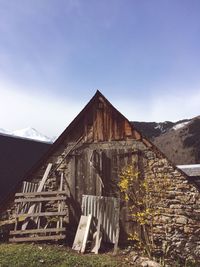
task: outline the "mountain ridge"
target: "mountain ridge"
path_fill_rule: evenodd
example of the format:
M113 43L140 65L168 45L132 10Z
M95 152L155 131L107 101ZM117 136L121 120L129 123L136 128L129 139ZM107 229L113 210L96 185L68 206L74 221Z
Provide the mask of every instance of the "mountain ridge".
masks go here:
M136 121L132 123L142 134L153 142L173 163L177 165L188 164L196 164L200 163L200 116L196 116L195 118L189 119L180 120L176 122L169 122L171 121L156 123L158 122L140 122Z
M177 165L188 164L196 164L200 163L200 115L190 119L186 119L180 120L176 122L167 121L161 122L149 122L131 121L134 127L138 130L147 138L153 142L173 163ZM42 134L32 127L28 127L23 129L10 132L4 129L0 128L0 135L3 135L18 138L26 139L52 144L55 138L50 138Z

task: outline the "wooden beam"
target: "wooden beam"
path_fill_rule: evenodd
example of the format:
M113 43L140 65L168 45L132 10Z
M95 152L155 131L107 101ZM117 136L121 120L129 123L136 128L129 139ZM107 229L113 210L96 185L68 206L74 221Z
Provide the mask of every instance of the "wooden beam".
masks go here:
M55 170L59 170L58 169L69 154L70 152L74 150L77 145L83 138L83 136L81 136L69 150L65 155L61 161L56 167Z
M52 167L52 163L49 163L46 169L42 179L37 190L37 192L41 192L43 189L44 185L46 181L50 171Z
M45 229L36 229L22 230L10 231L10 235L26 234L44 233L59 232L64 232L67 230L64 228L47 228Z
M64 196L58 196L56 197L45 197L41 198L43 197L39 198L26 198L14 199L16 200L13 202L18 203L24 202L22 203L29 202L37 202L52 201L61 200L65 200L68 198Z
M11 220L0 221L0 226L11 224L15 223L15 219L9 219Z
M43 236L27 237L22 237L16 238L14 237L9 239L9 242L17 243L18 242L25 242L40 241L55 240L65 239L67 237L64 235L53 235L49 236Z
M48 195L46 196L57 195L67 195L67 192L65 191L43 191L41 192L37 192L21 193L17 193L16 192L15 197L26 197L39 196L43 196L44 194L44 196Z
M24 219L30 217L35 217L50 216L66 216L66 212L62 211L64 212L44 212L36 213L32 213L28 214L30 213L24 213L23 215L23 213L16 215L16 218L24 217ZM26 229L21 229L24 230Z

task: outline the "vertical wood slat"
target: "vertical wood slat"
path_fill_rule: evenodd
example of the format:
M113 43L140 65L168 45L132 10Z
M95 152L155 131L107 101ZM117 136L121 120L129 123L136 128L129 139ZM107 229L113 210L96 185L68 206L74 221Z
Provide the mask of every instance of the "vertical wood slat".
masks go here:
M117 231L119 224L119 199L112 197L102 197L87 195L83 195L82 200L82 211L83 215L88 216L89 214L93 214L91 215L98 220L99 217L101 212L103 234L103 241L113 243L115 243L117 238L116 237ZM104 208L100 212L100 203L103 203Z
M18 220L18 215L17 217L18 213L19 215L20 203L17 203L16 210L15 224L14 228L15 232L17 230Z
M62 191L63 187L63 181L64 175L62 171L60 179L60 184L59 191ZM63 222L63 218L61 216L57 222L57 228L62 227ZM62 205L63 201L63 200L59 201L58 202L58 212L61 212L63 208L63 203Z
M38 187L38 184L25 181L23 181L22 192L25 193L32 192L36 192ZM20 205L19 209L21 213L25 213L28 208L30 207L30 204L26 203L23 203L23 201Z
M120 226L119 225L119 221L118 219L116 226L115 241L114 250L114 254L118 253L117 252L118 245L119 239ZM120 201L118 198L117 201L115 202L115 206L114 213L115 211L115 216L119 218L120 208Z

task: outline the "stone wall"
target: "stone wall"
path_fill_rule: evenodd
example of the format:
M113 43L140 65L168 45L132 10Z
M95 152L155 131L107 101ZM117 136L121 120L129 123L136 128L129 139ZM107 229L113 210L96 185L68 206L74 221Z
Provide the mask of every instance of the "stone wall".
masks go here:
M145 150L145 154L146 158L143 160L145 173L145 177L148 176L162 183L164 178L168 185L166 189L164 200L160 202L158 206L160 207L161 213L156 219L153 232L155 241L162 250L165 246L172 258L193 259L200 260L200 195L197 187L189 181L185 175L174 167L166 158L158 158L155 153L149 150Z
M99 185L96 171L91 165L90 159L93 151L100 151L108 161L105 165L107 170L102 172L104 182L109 184L113 183L117 183L117 177L120 170L134 159L138 157L138 153L133 153L133 151L140 152L140 157L141 161L140 170L145 177L158 180L162 183L164 178L168 180L168 186L165 193L165 199L158 204L162 211L158 217L154 226L153 233L153 238L161 251L163 246L168 247L170 253L172 257L189 258L200 259L200 197L198 189L194 185L190 183L185 175L174 167L166 158L155 149L147 145L140 141L134 140L126 140L128 141L104 142L86 144L75 151L65 159L59 169L64 172L66 184L65 184L66 190L70 185L70 190L74 200L74 204L78 205L80 210L81 194L99 194L98 190ZM48 162L52 162L56 164L60 162L64 156L67 150L66 145L63 143L59 149L59 154L57 150L31 177L34 182L40 180L44 172ZM128 220L127 209L122 207L121 218L122 225L126 230L130 229ZM57 189L54 187L58 186L58 178L54 175L49 181L49 189ZM77 215L77 210L75 210L70 214ZM111 196L113 191L109 188ZM11 207L9 210L13 210L13 204Z

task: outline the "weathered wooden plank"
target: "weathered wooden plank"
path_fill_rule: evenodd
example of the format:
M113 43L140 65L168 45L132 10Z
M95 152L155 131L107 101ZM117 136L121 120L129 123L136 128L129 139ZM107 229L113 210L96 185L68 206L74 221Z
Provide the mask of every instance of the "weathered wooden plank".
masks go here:
M42 236L26 237L17 237L9 238L9 242L17 243L18 242L25 242L40 241L56 240L66 239L66 235L52 235L50 236Z
M65 200L68 198L65 196L59 196L55 197L49 197L33 198L35 197L31 198L25 198L15 199L14 201L15 203L19 203L24 202L22 203L29 202L39 202L52 201Z
M41 192L43 189L45 183L49 174L53 164L51 163L49 163L46 169L43 177L41 181L37 190L37 192Z
M48 195L46 196L55 195L60 195L67 194L67 192L65 191L44 191L42 192L37 192L21 193L16 193L15 196L18 197L22 197L20 196L24 197L28 197L31 196L29 197L36 196L41 196L46 195L44 196Z
M62 191L63 187L63 181L64 175L62 171L60 179L60 185L59 190ZM61 216L57 222L57 228L59 228L59 224L61 228L62 226L63 219ZM61 206L62 202L63 201L59 201L58 206L58 212L63 211L62 208L62 204Z
M77 251L81 251L83 243L86 230L87 227L89 223L88 221L90 221L91 224L91 218L87 216L83 216L83 214L80 219L79 223L75 237L74 242L72 248L73 249Z
M84 136L82 136L71 146L73 147L70 147L68 151L67 151L65 155L61 161L56 167L56 170L58 170L60 166L66 158L70 153L71 152L75 149L78 144L83 140Z
M0 226L9 225L10 224L14 224L15 223L15 219L9 219L11 220L0 221Z
M96 124L97 122L96 126L97 128L96 127L97 135L97 141L102 141L104 140L103 131L103 110L99 108L97 109L96 118Z
M42 179L38 187L37 192L41 192L42 191L46 181L51 169L53 164L51 163L49 163L46 169ZM35 204L34 204L32 205L31 205L28 211L28 214L34 213L33 212L35 208ZM25 221L22 226L22 230L25 230L28 224L28 221Z
M76 166L78 159L78 157L77 156L73 156L73 158L72 156L70 160L69 171L69 184L71 191L72 192L70 192L73 198L75 199L75 195L76 179Z
M87 224L85 230L84 236L82 244L81 253L84 253L85 251L88 238L91 224L92 219L92 215L90 213L88 216Z
M46 216L44 217L51 216L66 216L66 212L62 211L64 212L47 212L31 213L21 213L15 216L18 218L24 217L24 219L28 217L39 217Z
M115 237L114 252L113 252L115 256L117 253L119 238L120 230L119 221L120 205L120 201L118 198L115 203L115 207L114 210L115 208L116 224L116 228Z
M10 231L10 235L26 234L30 234L43 233L60 232L64 232L67 230L64 228L48 228L44 229L36 229L22 230Z

